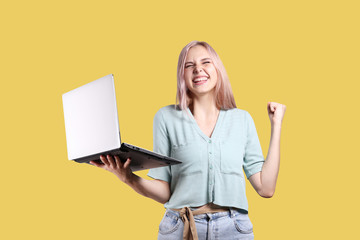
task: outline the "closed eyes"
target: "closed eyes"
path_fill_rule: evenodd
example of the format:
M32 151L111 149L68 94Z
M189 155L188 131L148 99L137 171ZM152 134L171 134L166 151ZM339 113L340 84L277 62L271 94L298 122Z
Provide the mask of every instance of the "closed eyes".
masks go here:
M195 65L193 64L189 64L184 67L187 68ZM210 61L206 61L201 64L207 64L212 63Z

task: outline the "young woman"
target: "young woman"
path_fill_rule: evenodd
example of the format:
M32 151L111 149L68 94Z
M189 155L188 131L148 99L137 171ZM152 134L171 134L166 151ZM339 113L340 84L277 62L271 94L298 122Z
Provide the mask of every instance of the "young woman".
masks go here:
M178 64L177 105L163 107L156 114L154 120L154 151L181 160L182 164L166 167L151 169L147 175L155 180L146 180L132 173L129 167L131 158L123 164L117 156L100 156L103 164L91 163L113 173L122 181L127 184L140 194L153 199L165 205L166 211L163 219L160 224L158 239L174 240L183 239L253 239L252 224L247 214L248 206L245 191L245 178L243 171L259 195L266 198L272 197L274 193L279 169L280 155L280 136L282 122L286 107L280 103L270 102L266 105L271 124L271 136L269 150L266 160L264 160L261 148L253 120L249 113L236 107L230 84L224 67L218 55L210 45L204 42L194 41L185 46L180 54Z

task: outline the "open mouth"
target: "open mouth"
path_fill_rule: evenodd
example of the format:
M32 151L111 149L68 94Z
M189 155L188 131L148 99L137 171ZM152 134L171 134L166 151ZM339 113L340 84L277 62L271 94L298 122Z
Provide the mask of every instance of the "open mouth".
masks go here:
M208 78L209 77L198 77L194 79L193 82L194 83L196 84L194 85L200 85L206 82L207 82Z

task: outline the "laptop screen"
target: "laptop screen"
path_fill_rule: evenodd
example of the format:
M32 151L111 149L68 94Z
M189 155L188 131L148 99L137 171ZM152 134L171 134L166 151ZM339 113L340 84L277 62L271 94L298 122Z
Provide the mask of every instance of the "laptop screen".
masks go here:
M69 160L78 158L118 148L121 146L120 136L115 91L113 75L111 74L89 83L62 95L66 134L68 156Z

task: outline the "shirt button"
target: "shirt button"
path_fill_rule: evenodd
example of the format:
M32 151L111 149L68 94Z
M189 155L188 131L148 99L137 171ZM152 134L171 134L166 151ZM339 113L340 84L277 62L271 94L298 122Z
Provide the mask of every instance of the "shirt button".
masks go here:
M212 153L213 152L209 152L210 156Z
M213 169L212 165L210 165L210 169Z
M209 139L209 143L212 143L211 139L210 141Z

